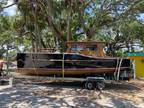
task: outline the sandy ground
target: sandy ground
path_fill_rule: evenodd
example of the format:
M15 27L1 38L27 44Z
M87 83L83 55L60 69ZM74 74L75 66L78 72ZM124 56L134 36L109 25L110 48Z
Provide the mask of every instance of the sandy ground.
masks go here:
M107 84L106 85L105 89L104 89L101 94L99 91L93 90L88 90L84 89L79 85L82 85L78 82L67 82L63 83L57 82L48 82L34 81L26 79L15 79L15 83L14 83L13 87L7 86L0 86L0 108L60 108L90 108L144 108L144 80L132 80L128 82L123 83Z

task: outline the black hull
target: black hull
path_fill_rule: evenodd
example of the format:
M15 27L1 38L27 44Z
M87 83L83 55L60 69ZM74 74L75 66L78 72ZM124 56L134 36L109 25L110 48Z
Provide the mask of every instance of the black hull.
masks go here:
M21 74L39 75L64 75L72 76L83 75L90 75L108 73L114 73L116 70L117 65L119 64L121 60L120 58L105 57L91 57L83 55L77 54L56 54L38 53L18 53L17 56L17 64L18 72L23 73ZM129 70L130 64L130 60L125 58L124 58L121 63L121 71L125 71Z

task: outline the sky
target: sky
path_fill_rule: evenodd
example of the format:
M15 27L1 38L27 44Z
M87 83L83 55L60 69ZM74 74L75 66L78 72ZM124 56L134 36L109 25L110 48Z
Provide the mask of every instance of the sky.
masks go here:
M12 16L16 14L16 5L15 5L13 6L12 6L8 8L7 7L4 11L6 15ZM13 0L8 0L8 4L6 5L9 5L13 3Z
M144 21L144 13L142 14L141 14L139 19L143 21Z

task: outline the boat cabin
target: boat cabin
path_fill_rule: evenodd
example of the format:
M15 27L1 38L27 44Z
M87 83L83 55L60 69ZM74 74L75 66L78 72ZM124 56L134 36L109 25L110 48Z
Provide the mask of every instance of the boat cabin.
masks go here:
M79 42L69 41L67 42L66 43L67 47L67 51L65 52L70 53L77 53L89 56L98 57L102 57L106 56L104 52L105 42L90 42L92 41L84 42Z

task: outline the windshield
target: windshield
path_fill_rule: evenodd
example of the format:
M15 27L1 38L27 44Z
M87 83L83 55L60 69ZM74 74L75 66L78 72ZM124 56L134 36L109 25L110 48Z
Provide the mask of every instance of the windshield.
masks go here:
M71 51L81 51L85 49L83 47L78 45L79 44L75 44L71 47Z

